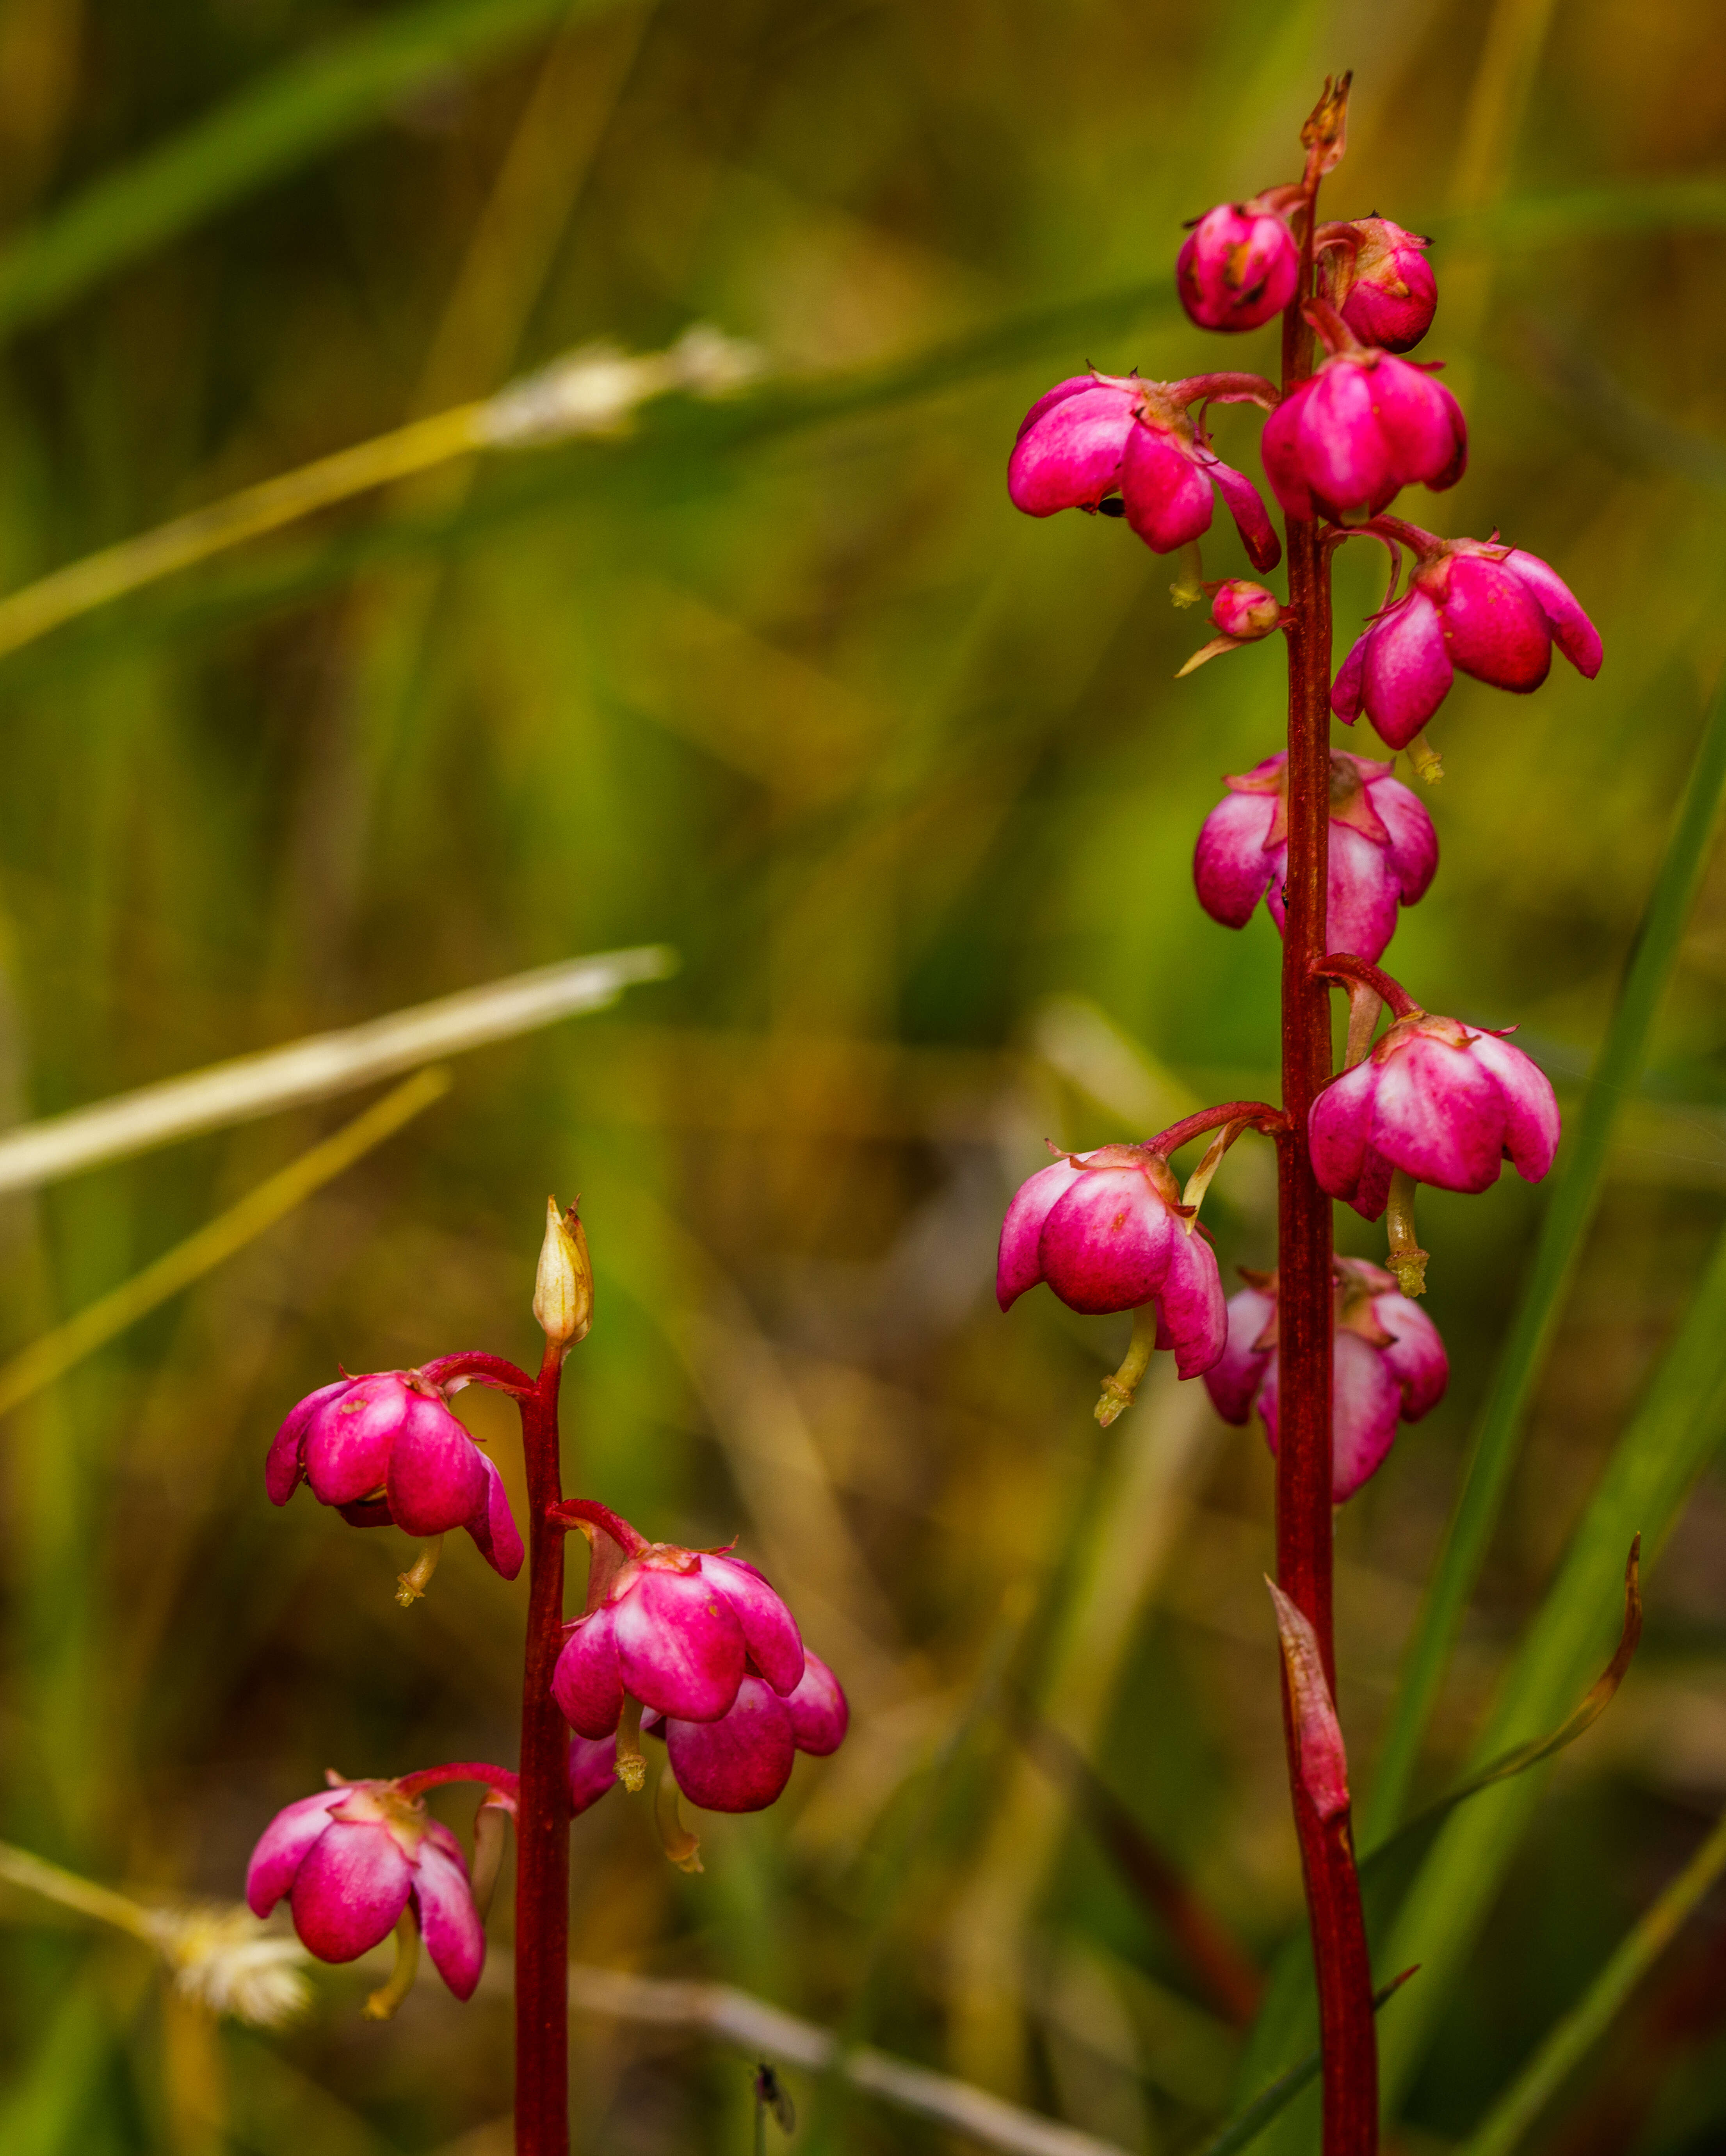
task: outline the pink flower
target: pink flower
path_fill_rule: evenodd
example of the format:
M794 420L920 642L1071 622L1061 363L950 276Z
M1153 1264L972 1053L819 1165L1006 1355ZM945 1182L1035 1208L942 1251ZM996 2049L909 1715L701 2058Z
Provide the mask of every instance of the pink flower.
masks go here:
M388 1780L338 1784L279 1812L256 1845L247 1873L245 1898L255 1916L265 1917L287 1896L295 1930L309 1952L328 1963L350 1962L388 1936L405 1908L411 1907L431 1959L455 1995L466 2000L477 1984L485 1958L485 1938L460 1845L448 1829L428 1816L424 1803Z
M724 1553L644 1543L612 1573L599 1604L572 1625L553 1672L552 1691L566 1719L580 1737L601 1740L617 1730L627 1697L653 1711L691 1722L716 1722L732 1707L746 1676L758 1676L781 1697L793 1694L804 1673L805 1656L798 1628L785 1605L753 1566Z
M1401 354L1419 343L1431 327L1436 305L1436 283L1424 251L1431 243L1384 218L1373 217L1354 220L1351 225L1323 228L1318 239L1322 250L1327 246L1327 234L1337 236L1327 263L1327 286L1344 323L1363 343ZM1353 246L1342 235L1354 234Z
M1144 1145L1110 1145L1087 1153L1066 1156L1030 1177L1016 1193L1004 1219L998 1260L998 1299L1004 1312L1030 1287L1042 1281L1069 1306L1086 1313L1110 1312L1155 1304L1158 1348L1174 1348L1180 1377L1199 1375L1221 1354L1225 1332L1225 1306L1216 1260L1207 1238L1181 1206L1179 1188L1165 1158Z
M1228 580L1216 587L1210 611L1213 624L1222 634L1239 642L1258 640L1272 633L1280 624L1283 608L1275 593L1259 583L1245 580Z
M1211 526L1214 490L1221 494L1256 567L1268 570L1280 557L1280 543L1252 482L1217 459L1187 408L1202 401L1262 401L1269 387L1251 376L1220 375L1165 384L1092 373L1061 382L1035 404L1021 424L1009 468L1009 491L1015 506L1030 516L1045 516L1076 506L1093 512L1117 492L1131 527L1156 552L1167 553L1200 537Z
M1396 520L1386 519L1391 534L1415 543L1421 555L1405 596L1377 616L1349 653L1332 688L1332 710L1349 724L1364 711L1389 747L1402 748L1421 730L1448 693L1456 668L1483 681L1518 693L1530 692L1547 679L1554 644L1588 680L1597 675L1603 656L1600 637L1569 588L1548 564L1532 555L1490 542L1440 540Z
M568 1776L573 1813L579 1815L605 1795L616 1783L617 1741L615 1732L601 1739L591 1739L573 1733L568 1739Z
M1375 960L1389 945L1396 925L1399 905L1414 904L1425 894L1436 868L1438 849L1431 817L1416 795L1390 776L1391 765L1334 751L1332 754L1327 950ZM1194 862L1199 903L1213 918L1234 929L1243 927L1262 896L1281 933L1284 922L1283 883L1287 858L1286 754L1278 752L1242 777L1228 778L1229 792L1201 826Z
M1338 1504L1351 1496L1381 1465L1391 1445L1398 1421L1416 1422L1442 1397L1448 1378L1447 1358L1436 1328L1418 1305L1400 1293L1391 1274L1364 1260L1338 1257L1333 1361L1333 1496ZM1229 1300L1227 1345L1204 1379L1217 1413L1230 1424L1245 1424L1256 1408L1273 1456L1277 1449L1277 1277L1246 1275L1251 1285Z
M1293 298L1299 279L1299 253L1285 218L1271 211L1251 204L1220 204L1200 218L1181 247L1177 263L1177 284L1182 303L1195 326L1215 331L1245 331L1259 326L1282 311Z
M430 1537L465 1527L490 1563L506 1578L514 1578L522 1564L523 1550L497 1469L450 1410L444 1391L424 1372L408 1369L345 1378L309 1395L293 1409L275 1435L266 1461L266 1486L271 1502L282 1506L304 1480L321 1502L337 1507L351 1523L361 1526L398 1525L410 1534Z
M1338 521L1378 513L1405 486L1419 480L1440 491L1460 479L1467 462L1467 427L1456 398L1420 366L1356 342L1343 331L1344 342L1276 407L1262 431L1261 454L1266 476L1287 516L1304 520L1323 516Z
M1551 1167L1559 1136L1559 1115L1551 1085L1536 1064L1499 1034L1416 1011L1394 1022L1363 1061L1334 1079L1317 1096L1309 1115L1309 1138L1313 1170L1322 1187L1371 1220L1385 1210L1392 1172L1401 1169L1416 1181L1459 1192L1479 1193L1495 1182L1506 1158L1528 1182L1541 1180Z
M850 1712L845 1694L831 1669L806 1649L804 1675L792 1691L783 1697L761 1678L746 1675L730 1709L717 1720L692 1721L665 1717L661 1725L672 1772L681 1789L694 1804L710 1811L744 1812L762 1810L778 1799L789 1777L795 1751L823 1757L836 1750L846 1732Z

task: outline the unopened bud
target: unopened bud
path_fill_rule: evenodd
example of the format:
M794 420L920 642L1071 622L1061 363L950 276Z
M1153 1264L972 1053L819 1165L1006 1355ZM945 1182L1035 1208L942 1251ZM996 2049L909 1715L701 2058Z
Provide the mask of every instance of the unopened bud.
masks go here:
M1212 600L1211 618L1215 627L1225 635L1242 642L1266 637L1280 624L1282 608L1275 593L1260 583L1235 578L1219 585Z
M555 1197L548 1197L546 1232L538 1262L532 1305L534 1317L552 1346L567 1347L584 1339L591 1326L593 1297L593 1274L585 1236L575 1205L562 1213Z

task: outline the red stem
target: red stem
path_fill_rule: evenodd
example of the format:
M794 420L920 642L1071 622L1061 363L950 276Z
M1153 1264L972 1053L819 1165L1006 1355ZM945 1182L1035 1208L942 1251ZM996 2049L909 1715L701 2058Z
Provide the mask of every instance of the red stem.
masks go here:
M1331 1389L1333 1293L1331 1205L1312 1173L1306 1137L1310 1103L1332 1075L1329 994L1316 969L1325 955L1330 762L1328 704L1331 650L1329 557L1316 522L1287 519L1290 675L1287 767L1287 858L1282 994L1283 1100L1288 1122L1279 1139L1279 1280L1280 1425L1277 1478L1277 1582L1312 1624L1333 1696L1335 1689L1333 1610ZM1326 1826L1304 1791L1286 1677L1282 1696L1288 1771L1307 1903L1319 2005L1323 2078L1323 2156L1374 2156L1378 2146L1377 2067L1369 1958L1346 1813ZM1317 178L1307 193L1300 283L1283 322L1283 393L1312 374L1314 339L1302 304L1312 288Z
M1345 983L1359 983L1372 989L1389 1007L1396 1019L1422 1014L1423 1009L1399 983L1375 965L1351 954L1330 953L1325 956L1312 969L1316 978Z
M548 1344L538 1380L520 1402L528 1496L529 1590L521 1734L516 1936L516 2148L518 2156L568 2156L568 1968L569 1829L573 1815L568 1784L567 1732L550 1690L552 1670L562 1641L564 1533L546 1515L562 1499L557 1399L563 1350Z
M1149 1148L1166 1158L1189 1140L1238 1119L1261 1129L1280 1129L1285 1120L1283 1111L1261 1101L1237 1101L1197 1111L1165 1129L1149 1142Z

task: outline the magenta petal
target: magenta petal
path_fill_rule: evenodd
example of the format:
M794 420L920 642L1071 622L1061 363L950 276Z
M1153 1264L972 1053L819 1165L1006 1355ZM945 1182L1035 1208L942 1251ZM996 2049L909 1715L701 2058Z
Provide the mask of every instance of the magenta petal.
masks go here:
M1418 480L1439 491L1455 483L1467 466L1467 429L1459 404L1442 384L1416 364L1389 357L1379 357L1373 371L1377 416L1399 485Z
M1362 703L1364 662L1370 632L1355 641L1333 683L1330 700L1332 712L1345 723L1354 724L1359 715Z
M1226 1337L1223 1355L1205 1374L1205 1387L1216 1413L1230 1424L1243 1425L1248 1421L1275 1350L1256 1347L1277 1308L1275 1298L1249 1286L1228 1299L1226 1308Z
M1359 1176L1348 1202L1357 1213L1368 1220L1377 1220L1385 1211L1395 1169L1392 1162L1369 1143L1364 1150Z
M1467 1050L1420 1033L1377 1068L1373 1107L1373 1143L1387 1159L1421 1182L1460 1192L1478 1193L1497 1181L1503 1152L1504 1111L1495 1079Z
M1060 1299L1075 1309L1092 1314L1135 1307L1153 1299L1162 1286L1174 1240L1184 1240L1180 1224L1139 1169L1129 1168L1083 1170L1047 1214L1040 1245L1043 1276Z
M384 1481L391 1450L409 1396L398 1375L383 1372L356 1379L320 1406L309 1419L302 1454L306 1476L319 1501L338 1506L368 1496Z
M1315 506L1305 473L1301 445L1301 415L1315 385L1311 380L1293 389L1269 414L1261 434L1261 456L1269 484L1287 516L1309 521L1315 514Z
M1386 859L1398 884L1403 904L1414 904L1424 896L1436 871L1440 854L1433 821L1419 797L1399 781L1387 777L1373 780L1369 788L1372 803L1385 827L1390 844Z
M1327 950L1332 953L1351 953L1370 963L1376 960L1390 943L1396 926L1400 895L1386 850L1354 828L1333 820L1329 832L1328 872Z
M256 1844L248 1866L244 1889L246 1902L256 1917L265 1917L290 1890L302 1860L330 1825L328 1812L350 1793L344 1786L326 1790L291 1804L275 1815Z
M347 1822L332 1820L301 1863L291 1892L290 1904L295 1927L303 1944L316 1958L335 1964L352 1960L387 1936L406 1905L412 1882L412 1868L388 1827L376 1821Z
M567 1722L581 1736L595 1741L609 1737L616 1731L624 1706L624 1691L614 1635L614 1606L605 1605L577 1621L561 1650L551 1681L553 1697Z
M1405 748L1436 711L1455 678L1437 608L1425 592L1417 588L1379 619L1368 634L1363 673L1363 706L1384 742L1394 748Z
M742 1560L722 1555L704 1553L700 1560L701 1574L718 1587L737 1617L753 1668L782 1696L794 1692L804 1673L805 1653L799 1630L787 1606L759 1572Z
M1299 455L1314 503L1338 520L1357 513L1374 513L1391 498L1401 481L1388 452L1378 410L1378 387L1374 370L1344 358L1328 363L1315 377L1299 413Z
M1064 1158L1033 1174L1020 1187L1009 1204L1003 1221L998 1255L997 1292L999 1305L1004 1312L1023 1293L1043 1278L1039 1248L1042 1229L1050 1209L1083 1172Z
M475 1903L465 1861L455 1837L438 1821L429 1822L417 1852L413 1888L424 1943L434 1967L457 1999L466 2000L476 1988L485 1960L485 1934Z
M1206 1238L1195 1229L1189 1235L1175 1232L1163 1283L1157 1295L1157 1348L1174 1352L1178 1374L1184 1380L1205 1373L1224 1354L1227 1335L1227 1310L1215 1253Z
M1212 482L1234 520L1251 561L1261 572L1275 567L1281 557L1281 543L1256 486L1246 476L1219 461L1206 466Z
M572 1734L568 1743L568 1774L573 1810L578 1816L604 1797L616 1784L616 1734L600 1739L590 1739Z
M1540 1067L1509 1042L1485 1033L1472 1035L1469 1052L1473 1060L1496 1079L1504 1115L1503 1150L1524 1179L1533 1182L1541 1180L1552 1167L1561 1132L1560 1116L1553 1088Z
M1210 811L1200 829L1194 855L1194 870L1199 902L1212 918L1234 929L1244 927L1285 856L1286 848L1267 854L1264 844L1275 817L1277 803L1274 795L1230 792Z
M1213 510L1212 488L1207 477L1170 436L1138 420L1131 430L1122 463L1120 485L1128 523L1156 552L1169 552L1200 537L1210 526Z
M1333 1502L1340 1503L1354 1494L1384 1461L1394 1441L1400 1401L1400 1389L1393 1375L1384 1368L1379 1352L1357 1334L1343 1329L1334 1336L1333 1353Z
M1048 393L1028 416L1009 461L1009 491L1015 506L1029 515L1045 516L1070 507L1092 507L1117 484L1137 392L1132 384L1079 377Z
M812 1652L806 1650L804 1677L786 1701L797 1748L814 1756L828 1756L838 1748L848 1729L849 1706L842 1688L830 1668Z
M629 1694L665 1715L696 1722L713 1721L728 1711L744 1672L746 1653L742 1625L723 1593L698 1570L689 1573L645 1568L613 1606L614 1630L624 1686Z
M1589 680L1597 676L1604 651L1599 633L1562 578L1543 560L1518 550L1511 550L1506 561L1541 608L1554 641L1564 655Z
M1332 1197L1350 1199L1360 1178L1371 1127L1374 1068L1369 1060L1340 1075L1318 1093L1310 1111L1308 1132L1312 1170L1322 1188Z
M1424 1416L1442 1396L1448 1381L1448 1358L1436 1326L1420 1305L1396 1292L1390 1291L1374 1297L1371 1309L1380 1327L1391 1336L1391 1345L1379 1351L1381 1362L1401 1388L1401 1419L1412 1423Z
M347 1390L352 1381L343 1378L314 1392L300 1401L284 1420L271 1443L265 1466L266 1490L273 1503L285 1504L303 1476L302 1452L304 1437L314 1416L324 1404Z
M519 1573L524 1558L523 1546L512 1516L501 1476L492 1460L475 1449L485 1481L482 1501L463 1523L487 1562L506 1579L513 1579Z
M789 1778L795 1748L793 1717L785 1703L764 1681L747 1676L741 1681L733 1706L721 1719L693 1722L668 1717L665 1732L670 1765L681 1790L696 1804L706 1810L735 1813L762 1810L777 1799Z
M434 1536L461 1525L485 1507L488 1495L485 1460L465 1427L441 1401L409 1393L401 1424L390 1452L385 1479L388 1498L397 1524L410 1535Z
M1529 692L1544 681L1550 668L1551 636L1544 611L1512 567L1482 556L1462 554L1451 558L1441 613L1444 636L1454 666L1493 685L1518 693Z

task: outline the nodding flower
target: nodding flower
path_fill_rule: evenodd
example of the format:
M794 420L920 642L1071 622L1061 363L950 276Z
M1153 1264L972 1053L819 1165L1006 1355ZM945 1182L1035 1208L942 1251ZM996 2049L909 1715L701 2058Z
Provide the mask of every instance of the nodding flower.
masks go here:
M1552 1086L1539 1066L1499 1034L1417 1009L1395 1020L1364 1060L1332 1081L1312 1101L1308 1126L1312 1169L1322 1188L1371 1220L1385 1212L1394 1173L1451 1191L1478 1194L1496 1181L1507 1158L1530 1183L1543 1178L1553 1164L1561 1123Z
M297 1935L311 1954L331 1964L352 1961L385 1938L408 1912L437 1969L457 1999L469 1999L477 1984L485 1960L485 1936L460 1845L449 1829L428 1816L424 1801L393 1781L344 1782L290 1804L275 1816L256 1845L246 1874L246 1901L255 1916L265 1918L286 1897Z
M1414 793L1391 776L1390 763L1332 752L1328 867L1327 949L1375 961L1390 944L1401 906L1416 902L1427 890L1437 866L1438 844L1431 816ZM1284 926L1283 886L1287 860L1286 752L1277 752L1242 776L1227 778L1228 793L1205 819L1195 849L1194 878L1200 904L1212 917L1230 928L1244 927L1262 896L1280 934Z
M1031 1176L1016 1193L1004 1219L998 1258L997 1297L1004 1311L1040 1281L1074 1310L1093 1314L1154 1306L1157 1348L1173 1348L1182 1378L1200 1374L1221 1354L1225 1332L1225 1302L1216 1259L1204 1231L1194 1225L1167 1158L1148 1145L1117 1145L1062 1158Z
M1267 571L1280 559L1281 545L1253 482L1216 458L1189 408L1209 402L1251 402L1269 407L1276 393L1257 376L1220 374L1163 384L1092 372L1061 382L1034 404L1020 426L1009 467L1009 493L1015 506L1027 514L1044 517L1075 506L1093 512L1114 502L1135 532L1155 552L1167 553L1198 540L1212 524L1214 493L1222 495L1255 567Z
M1333 1502L1341 1503L1354 1494L1382 1464L1391 1447L1399 1420L1416 1422L1438 1402L1447 1384L1449 1363L1437 1329L1419 1305L1400 1292L1392 1274L1365 1260L1338 1256L1333 1260L1336 1281L1332 1375ZM1205 1373L1205 1382L1217 1414L1230 1424L1245 1424L1256 1409L1273 1455L1278 1446L1278 1306L1277 1276L1245 1275L1250 1285L1229 1299L1227 1343L1220 1361Z
M1419 481L1438 491L1454 485L1467 467L1467 425L1456 399L1421 366L1359 341L1328 302L1313 300L1307 313L1331 346L1314 372L1276 405L1262 432L1261 454L1266 476L1287 516L1305 521L1321 516L1343 522L1375 516L1405 486Z
M516 1578L525 1554L498 1470L448 1406L446 1393L427 1371L411 1369L345 1378L300 1400L282 1424L271 1445L265 1471L268 1494L275 1504L285 1505L303 1480L321 1502L337 1508L351 1524L367 1527L395 1524L414 1536L435 1537L457 1527L466 1529L489 1563L506 1578Z
M1259 326L1283 311L1295 295L1300 272L1299 251L1285 218L1260 202L1218 205L1197 221L1179 253L1176 272L1178 290L1184 309L1196 326L1214 331L1245 331Z
M1600 636L1569 588L1547 562L1520 550L1470 539L1445 540L1388 516L1373 527L1379 536L1412 546L1417 557L1406 593L1377 615L1349 652L1332 689L1331 709L1348 724L1364 711L1388 746L1400 749L1414 740L1449 693L1456 670L1514 693L1529 693L1546 680L1554 645L1587 680L1595 678L1604 657Z
M691 1722L715 1722L733 1707L746 1677L758 1676L778 1697L789 1697L804 1678L805 1656L798 1627L783 1601L754 1567L722 1551L695 1551L668 1544L651 1544L613 1514L602 1525L615 1543L619 1562L604 1575L596 1604L572 1625L554 1669L552 1690L564 1717L578 1736L593 1741L611 1737L629 1716L635 1727L644 1709ZM627 1747L619 1755L619 1774L629 1774L635 1753Z

